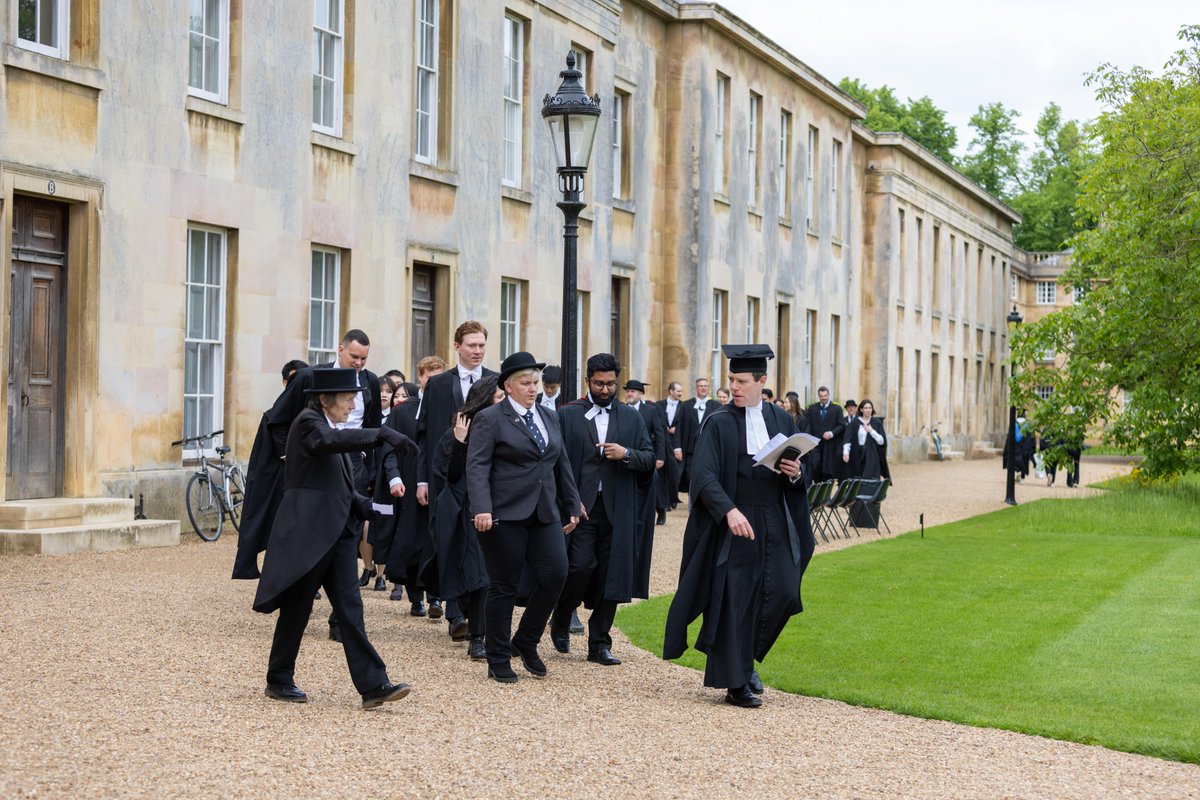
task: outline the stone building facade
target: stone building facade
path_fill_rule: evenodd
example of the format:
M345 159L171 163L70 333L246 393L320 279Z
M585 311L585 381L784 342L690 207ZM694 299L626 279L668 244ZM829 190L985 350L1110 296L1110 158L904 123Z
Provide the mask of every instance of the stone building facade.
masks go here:
M0 252L13 278L0 288L6 373L5 498L147 495L151 515L177 516L185 470L171 440L220 427L238 455L247 456L259 416L279 391L279 368L288 358L328 359L345 328L361 327L373 338L369 367L410 369L426 353L450 356L452 330L464 318L482 319L491 331L488 365L519 348L556 362L561 312L562 223L552 147L540 113L542 95L555 92L566 53L577 51L588 90L601 95L603 115L586 184L579 253L581 355L610 349L660 397L669 381L719 374L721 341L769 341L778 353L774 388L814 399L817 385L830 385L836 398L870 396L889 421L897 454L922 458L931 421L962 449L1002 434L1009 283L1023 257L1012 245L1013 211L908 139L863 128L864 109L824 77L717 4L648 0L410 0L384 4L342 0L296 3L196 0L152 4L87 0L5 2L0 31Z

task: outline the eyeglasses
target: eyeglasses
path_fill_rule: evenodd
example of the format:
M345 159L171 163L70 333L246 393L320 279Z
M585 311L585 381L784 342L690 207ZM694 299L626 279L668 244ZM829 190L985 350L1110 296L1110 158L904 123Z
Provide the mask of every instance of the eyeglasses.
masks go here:
M589 382L592 387L611 390L616 389L618 385L618 381L601 382L593 380Z

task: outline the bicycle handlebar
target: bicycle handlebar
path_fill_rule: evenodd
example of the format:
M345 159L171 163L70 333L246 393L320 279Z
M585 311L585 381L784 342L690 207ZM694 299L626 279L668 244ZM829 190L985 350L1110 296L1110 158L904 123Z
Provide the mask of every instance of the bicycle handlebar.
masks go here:
M193 442L201 442L206 440L210 440L224 433L223 428L212 432L208 434L185 438L171 443L171 447L176 447Z

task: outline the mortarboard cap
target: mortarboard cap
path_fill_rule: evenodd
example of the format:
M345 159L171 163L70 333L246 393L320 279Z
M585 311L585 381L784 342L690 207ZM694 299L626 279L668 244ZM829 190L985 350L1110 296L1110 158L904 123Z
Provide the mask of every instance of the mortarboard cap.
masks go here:
M763 373L767 372L767 360L774 358L774 354L769 345L761 344L738 344L734 345L722 345L722 351L729 360L729 372L738 373L756 372Z

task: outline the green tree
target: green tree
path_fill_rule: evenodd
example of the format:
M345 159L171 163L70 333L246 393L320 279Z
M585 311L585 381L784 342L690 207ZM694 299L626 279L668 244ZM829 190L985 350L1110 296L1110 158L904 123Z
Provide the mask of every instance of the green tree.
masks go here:
M1062 283L1087 290L1081 300L1015 332L1013 339L1014 376L1011 383L1015 403L1031 408L1036 427L1052 437L1074 438L1098 425L1107 425L1105 437L1111 444L1146 454L1141 468L1152 478L1200 470L1200 94L1200 26L1186 26L1179 35L1186 43L1158 76L1139 66L1126 71L1104 64L1087 79L1106 109L1091 128L1099 152L1082 177L1078 212L1096 220L1096 226L1073 236L1074 260ZM1058 370L1041 361L1047 351L1056 352L1064 362ZM1038 403L1034 390L1041 385L1054 390L1049 401Z
M1044 109L1035 129L1038 143L1021 180L1025 188L1011 200L1013 207L1022 214L1023 220L1013 234L1017 245L1027 250L1041 251L1063 249L1068 238L1076 232L1077 224L1076 203L1080 178L1093 157L1080 125L1076 120L1063 121L1060 107L1053 102ZM1080 228L1089 221L1081 220Z
M1018 138L1021 133L1016 124L1019 111L1004 108L1002 103L998 102L980 106L968 123L975 130L975 135L960 166L966 176L997 197L1005 199L1012 197L1020 184L1022 142Z
M910 137L948 163L954 164L953 148L957 145L957 134L953 127L946 122L944 110L938 108L928 96L905 102L900 102L892 88L886 85L873 89L857 79L843 78L838 86L868 108L863 124L877 132L900 132Z

